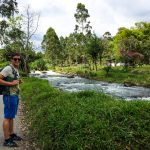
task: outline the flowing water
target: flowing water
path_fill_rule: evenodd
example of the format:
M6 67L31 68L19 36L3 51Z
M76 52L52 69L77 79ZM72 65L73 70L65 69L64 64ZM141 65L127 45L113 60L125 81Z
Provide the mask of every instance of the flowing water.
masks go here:
M96 91L101 92L112 95L116 97L122 98L128 100L140 99L143 100L150 100L150 88L139 87L137 86L127 87L121 84L115 83L110 83L99 81L92 80L79 77L78 76L72 77L65 75L64 75L50 71L48 71L43 73L39 72L31 73L30 76L33 76L41 78L46 79L50 82L49 83L55 87L56 87L65 91L72 92L76 92L86 90L92 90Z

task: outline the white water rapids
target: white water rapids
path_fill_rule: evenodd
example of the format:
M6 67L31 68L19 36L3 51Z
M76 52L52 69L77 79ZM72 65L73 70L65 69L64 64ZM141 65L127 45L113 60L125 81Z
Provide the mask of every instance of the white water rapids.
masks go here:
M121 98L128 100L134 100L138 99L143 100L150 100L150 88L146 88L137 86L127 87L121 84L115 83L110 83L99 81L91 80L79 77L78 76L72 77L54 72L52 71L44 71L46 72L34 71L36 72L31 72L30 75L31 76L42 78L48 80L51 85L65 91L72 92L76 92L86 90L93 90L99 92L101 92L112 95L113 96Z

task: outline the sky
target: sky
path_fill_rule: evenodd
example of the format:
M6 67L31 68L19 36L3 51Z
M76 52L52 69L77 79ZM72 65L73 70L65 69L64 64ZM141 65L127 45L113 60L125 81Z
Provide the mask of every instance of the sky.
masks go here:
M23 13L28 4L34 12L39 12L40 14L39 26L35 36L34 35L34 40L35 44L40 45L44 35L49 27L52 27L55 31L58 36L58 37L63 36L63 37L67 36L74 31L75 26L76 22L74 16L76 12L77 4L80 3L84 4L89 13L90 16L88 20L91 22L92 29L98 36L102 36L106 31L109 31L114 36L117 32L119 27L124 27L129 28L133 26L134 26L135 22L146 21L146 22L150 22L150 5L149 0L17 0L18 4L19 12Z

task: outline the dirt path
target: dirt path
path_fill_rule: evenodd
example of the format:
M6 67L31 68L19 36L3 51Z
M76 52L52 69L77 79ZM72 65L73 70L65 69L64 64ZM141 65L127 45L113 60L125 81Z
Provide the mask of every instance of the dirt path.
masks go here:
M31 144L28 139L30 139L26 137L28 136L26 136L28 131L27 132L27 127L25 126L25 122L22 110L23 108L23 104L20 102L18 114L15 120L15 127L14 125L15 131L16 133L23 138L23 141L18 142L16 143L20 146L17 148L8 148L3 146L3 131L2 127L3 119L3 102L1 94L0 96L0 150L32 150L34 149L30 147Z

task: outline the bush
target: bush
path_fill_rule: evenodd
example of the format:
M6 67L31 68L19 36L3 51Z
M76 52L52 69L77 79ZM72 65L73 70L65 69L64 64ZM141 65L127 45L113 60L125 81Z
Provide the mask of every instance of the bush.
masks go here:
M32 62L30 66L32 70L41 70L39 71L47 70L46 62L42 59L39 59L37 60L33 62Z
M0 64L0 68L4 68L5 66L9 65L9 62L3 62L1 63Z
M19 71L20 76L23 77L28 77L28 73L21 71Z

